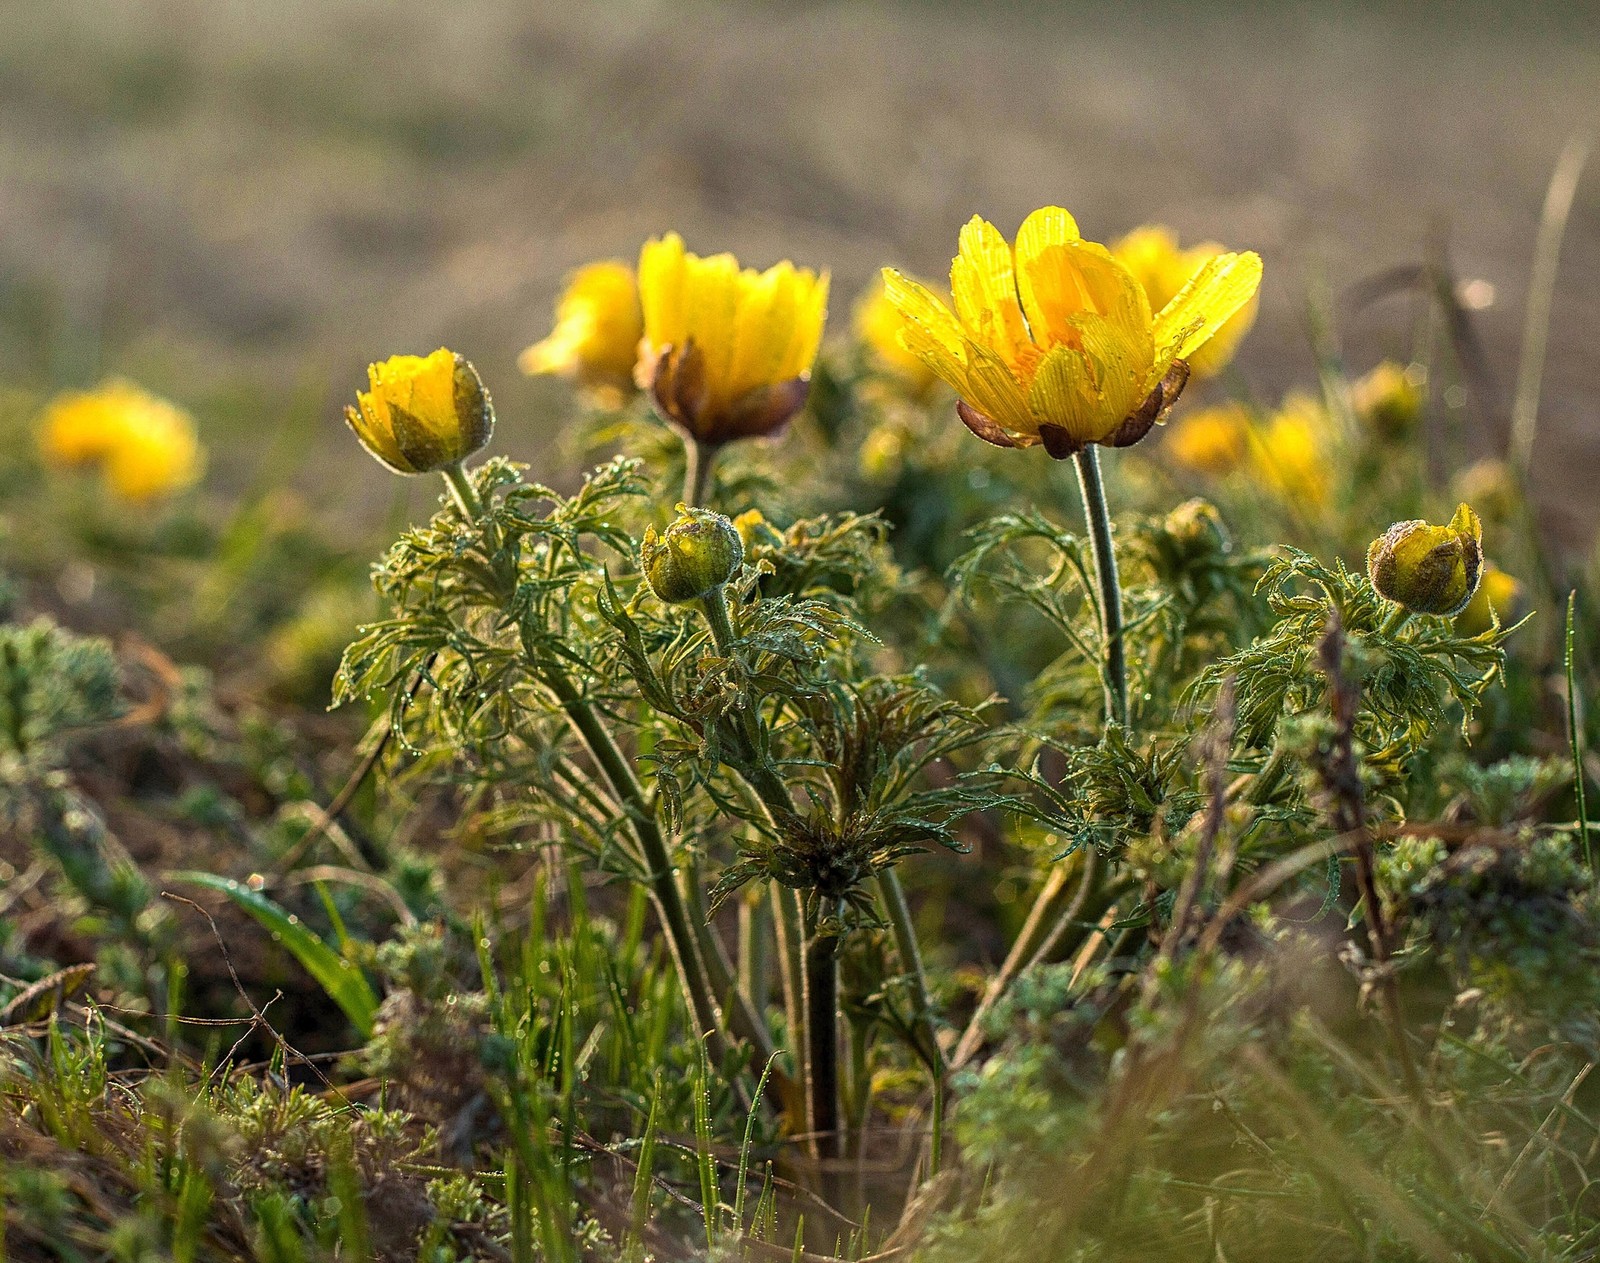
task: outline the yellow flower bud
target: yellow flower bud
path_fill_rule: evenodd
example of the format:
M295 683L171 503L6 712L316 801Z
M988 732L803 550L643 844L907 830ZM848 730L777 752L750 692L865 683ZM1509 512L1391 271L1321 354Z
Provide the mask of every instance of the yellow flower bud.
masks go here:
M368 367L370 389L357 395L357 407L346 407L346 421L370 453L393 472L409 475L435 472L460 463L486 445L492 434L494 415L491 401L474 367L462 356L442 348L427 356L397 355Z
M648 527L640 551L645 580L658 598L672 605L701 599L733 577L744 562L744 545L739 532L728 518L711 510L679 506L679 516L660 537Z
M1503 624L1513 619L1523 596L1523 586L1513 577L1490 562L1486 562L1478 589L1471 599L1455 619L1455 631L1464 636L1475 636L1489 630L1496 618Z
M1161 449L1184 467L1218 478L1243 467L1250 453L1252 427L1249 411L1238 403L1226 403L1192 412L1172 425Z
M1404 366L1385 360L1351 387L1351 404L1357 416L1376 433L1387 439L1402 439L1410 435L1421 419L1426 399L1426 371L1419 365Z
M1461 612L1477 590L1483 566L1480 520L1470 507L1462 503L1447 526L1433 526L1420 519L1396 523L1371 544L1368 553L1368 573L1376 592L1414 612L1451 617Z
M1180 250L1176 236L1163 226L1146 226L1132 232L1111 246L1113 256L1142 284L1153 310L1159 310L1172 300L1205 265L1226 252L1224 247L1213 241ZM1241 341L1256 321L1260 295L1255 294L1214 332L1209 341L1187 357L1191 370L1199 379L1216 375L1232 360Z
M742 268L730 253L703 258L687 252L676 232L648 242L641 251L638 275L645 330L635 380L650 393L662 415L704 446L716 447L735 439L773 434L803 408L826 317L828 278L784 261L761 273Z
M1229 551L1231 540L1217 507L1203 498L1193 498L1177 506L1167 514L1163 522L1165 532L1187 558L1197 558Z
M570 275L555 308L555 326L547 337L523 350L517 364L526 375L555 374L567 377L619 404L634 387L633 377L643 330L643 318L635 270L623 261L607 260L582 266Z
M128 381L113 378L91 392L66 392L52 401L41 418L38 437L41 454L47 463L59 467L98 465L111 489L124 499L142 504L174 493L198 481L206 462L191 415Z

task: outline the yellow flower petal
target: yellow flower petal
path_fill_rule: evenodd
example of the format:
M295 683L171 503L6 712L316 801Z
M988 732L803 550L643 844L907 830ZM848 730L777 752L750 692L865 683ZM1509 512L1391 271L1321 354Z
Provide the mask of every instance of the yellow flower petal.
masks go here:
M1206 263L1155 317L1154 343L1164 355L1169 349L1175 358L1185 358L1202 345L1225 323L1249 302L1258 290L1262 273L1261 258L1253 252L1219 255Z

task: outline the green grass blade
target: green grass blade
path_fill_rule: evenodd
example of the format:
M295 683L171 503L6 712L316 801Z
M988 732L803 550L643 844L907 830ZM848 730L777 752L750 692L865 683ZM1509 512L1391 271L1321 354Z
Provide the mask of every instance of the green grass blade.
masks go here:
M1570 747L1574 768L1577 817L1585 864L1593 872L1593 867L1587 810L1583 742L1583 734L1580 725L1575 666L1575 615L1576 589L1569 592L1565 624L1565 652L1566 700Z
M276 937L314 978L345 1015L363 1039L371 1035L379 1001L375 993L357 967L343 958L302 922L266 896L234 880L198 871L170 873L167 880L174 883L196 885L222 893Z

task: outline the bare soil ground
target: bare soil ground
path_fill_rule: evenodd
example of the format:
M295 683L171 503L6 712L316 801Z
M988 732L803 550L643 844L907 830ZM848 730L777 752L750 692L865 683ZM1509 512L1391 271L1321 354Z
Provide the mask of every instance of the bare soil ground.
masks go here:
M1458 274L1492 283L1496 302L1479 315L1493 387L1474 446L1490 448L1505 425L1535 230L1551 167L1568 135L1600 131L1600 21L1591 5L1244 6L873 3L516 3L512 0L40 0L0 7L0 342L20 378L66 382L112 368L136 372L194 404L254 394L218 474L241 482L257 472L260 429L291 392L316 413L319 450L306 486L327 497L383 495L378 481L348 477L360 458L335 421L367 358L446 343L472 355L501 401L507 450L540 461L559 390L517 378L513 352L541 332L562 273L587 257L632 254L646 234L677 226L698 249L732 248L752 263L786 256L834 270L836 323L873 267L891 261L936 275L947 263L960 222L977 210L1006 228L1046 201L1071 206L1091 236L1111 237L1146 219L1262 251L1268 266L1262 321L1240 364L1262 395L1313 378L1303 319L1308 278L1319 269L1336 288L1446 243ZM1580 186L1562 260L1538 454L1551 526L1579 542L1598 520L1600 162ZM1396 302L1367 315L1348 349L1356 367L1403 345L1415 309Z

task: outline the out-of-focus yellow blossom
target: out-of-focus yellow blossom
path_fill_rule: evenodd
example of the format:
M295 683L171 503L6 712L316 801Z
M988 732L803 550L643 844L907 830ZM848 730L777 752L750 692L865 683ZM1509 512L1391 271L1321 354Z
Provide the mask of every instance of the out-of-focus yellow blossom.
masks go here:
M1223 254L1209 261L1157 314L1135 277L1101 244L1083 240L1070 213L1053 206L1031 213L1019 230L1013 247L992 224L976 216L963 228L951 272L954 313L928 289L890 268L884 271L887 296L903 318L901 343L958 392L961 420L979 437L1004 448L1043 445L1051 457L1064 458L1095 442L1121 447L1140 440L1174 402L1188 376L1187 360L1256 294L1262 265L1255 254Z
M1473 504L1490 523L1509 523L1518 514L1521 498L1517 478L1506 461L1496 458L1484 458L1458 472L1452 480L1453 498Z
M759 509L750 509L734 517L732 523L747 552L759 546L774 548L782 547L785 541L783 535L764 515Z
M1419 364L1405 366L1386 359L1351 386L1351 404L1358 418L1381 437L1397 440L1404 439L1412 433L1421 419L1426 399L1426 372Z
M725 253L703 258L687 252L678 234L647 241L640 255L639 284L645 326L635 380L651 394L662 413L701 445L714 448L735 439L772 434L803 408L826 317L828 277L784 261L762 272L742 268L732 254Z
M912 437L910 430L900 422L889 420L876 425L867 435L858 451L858 468L864 477L877 481L888 481L894 478L902 468Z
M882 275L876 277L858 299L853 310L853 330L866 350L873 365L899 381L912 396L922 396L939 380L925 360L902 344L900 333L904 322L897 307L889 299ZM916 277L917 282L930 292L937 292L937 286Z
M1327 440L1331 424L1321 404L1308 395L1293 392L1285 398L1283 406L1251 434L1251 465L1258 481L1284 502L1319 510L1327 504L1331 493L1331 471Z
M93 391L63 393L50 403L40 420L38 441L45 462L60 467L97 464L113 491L125 499L140 503L166 497L197 482L206 463L193 418L186 411L124 379L111 379Z
M1495 617L1503 624L1513 618L1522 599L1523 589L1519 581L1491 562L1485 562L1479 586L1471 599L1455 618L1455 630L1463 636L1475 636L1491 629Z
M1173 425L1163 443L1162 449L1180 464L1196 471L1219 478L1242 468L1250 457L1252 426L1249 410L1239 403L1226 403L1196 410Z
M606 260L585 265L569 275L555 308L553 329L547 337L523 350L517 365L528 375L554 374L566 377L619 403L634 386L633 376L644 326L637 279L633 267L620 260Z
M1396 523L1370 545L1367 558L1369 578L1378 593L1412 611L1449 617L1461 613L1477 590L1483 567L1480 520L1470 507L1462 503L1446 526L1434 526L1420 519Z
M1130 233L1112 246L1112 253L1143 286L1152 308L1158 310L1167 305L1206 264L1227 252L1216 242L1207 242L1182 250L1174 233L1162 226L1145 226ZM1245 334L1252 328L1258 313L1259 297L1254 291L1246 302L1214 332L1209 341L1187 357L1193 374L1202 378L1215 375L1231 361Z
M491 438L494 418L491 400L473 366L462 356L442 348L427 356L398 355L368 366L370 389L357 395L357 406L345 408L346 421L370 453L387 467L399 474L421 474L453 467L482 448Z

